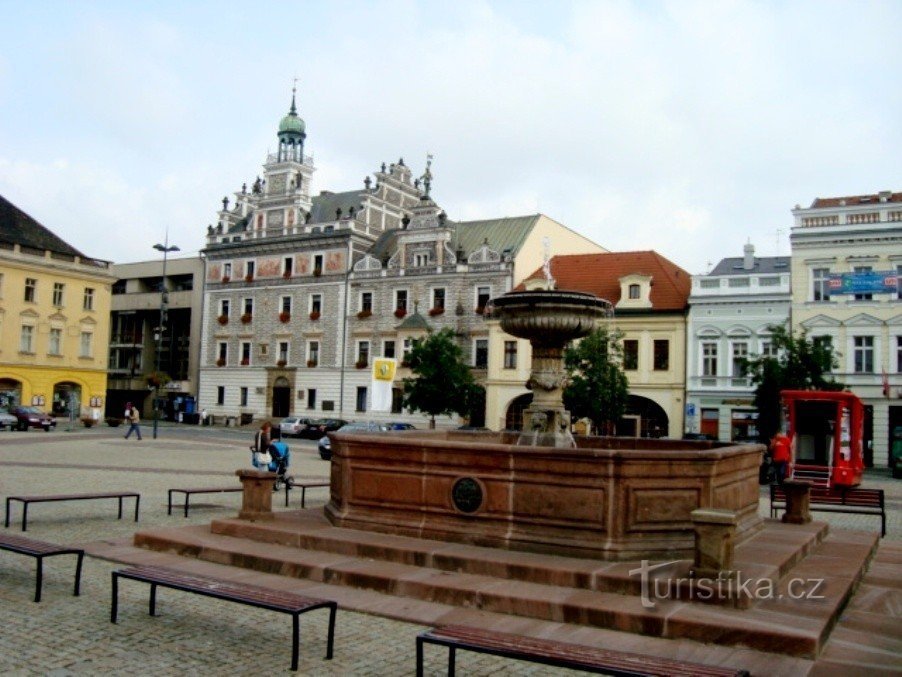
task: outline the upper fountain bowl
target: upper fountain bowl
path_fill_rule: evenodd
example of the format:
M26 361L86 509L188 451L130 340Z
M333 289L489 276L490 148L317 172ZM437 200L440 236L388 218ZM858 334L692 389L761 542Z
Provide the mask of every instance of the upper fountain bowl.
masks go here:
M612 308L610 303L589 293L560 290L530 290L510 292L492 300L490 316L500 320L502 330L516 337L543 342L543 339L553 343L565 342L588 335L595 328L597 320L610 315Z

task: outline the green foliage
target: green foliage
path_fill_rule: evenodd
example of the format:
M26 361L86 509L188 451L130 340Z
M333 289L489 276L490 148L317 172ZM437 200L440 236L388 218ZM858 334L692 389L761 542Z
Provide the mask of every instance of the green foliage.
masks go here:
M809 340L803 332L796 337L783 326L773 325L768 328L777 357L758 356L745 360L747 372L756 386L754 403L759 412L758 425L759 440L767 443L780 428L781 416L780 391L788 389L797 390L841 390L844 385L833 380L830 371L839 365L830 342Z
M404 391L403 406L411 410L421 411L431 416L433 428L436 416L453 414L468 415L471 403L476 394L477 389L470 369L465 362L463 352L455 340L453 331L447 328L414 342L407 360L415 378L405 378L403 382Z
M622 369L622 333L618 331L612 332L601 326L577 344L568 346L564 354L565 367L570 376L570 383L564 391L564 403L575 418L588 417L603 434L611 434L617 421L624 415L628 397L628 381Z

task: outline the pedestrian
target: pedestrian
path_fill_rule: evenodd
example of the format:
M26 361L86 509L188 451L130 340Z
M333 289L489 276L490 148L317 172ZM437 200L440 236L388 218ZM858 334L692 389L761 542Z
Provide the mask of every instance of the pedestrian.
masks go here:
M776 479L777 483L782 485L786 477L788 466L791 459L791 443L788 437L782 432L777 432L771 440L770 449L772 459L774 463Z
M133 406L131 402L126 403L125 418L129 424L129 428L125 436L125 440L129 438L132 432L136 433L138 440L142 439L140 428L140 417L137 409Z
M204 407L201 411L201 417L200 415L201 425L203 426L207 426L208 422L208 415L207 411Z
M251 447L252 451L262 453L260 454L268 453L270 444L272 440L272 425L270 421L264 421L261 426L259 431L255 435L253 447Z

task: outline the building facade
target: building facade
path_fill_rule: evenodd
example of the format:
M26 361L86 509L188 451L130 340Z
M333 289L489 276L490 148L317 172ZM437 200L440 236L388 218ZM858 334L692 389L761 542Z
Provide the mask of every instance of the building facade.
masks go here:
M753 405L754 387L746 373L743 360L754 356L774 354L769 327L775 325L788 327L790 312L790 257L755 257L753 245L746 244L743 257L723 258L709 274L693 276L689 305L687 336L686 432L706 434L724 441L757 441L757 411Z
M18 405L32 405L58 416L100 418L105 404L107 384L106 370L112 276L109 263L88 257L72 247L7 200L0 196L0 409Z
M110 329L107 416L121 416L126 402L131 402L142 411L145 418L152 417L153 385L159 380L167 381L159 384L160 417L177 421L180 414L194 414L197 393L204 281L204 260L198 257L167 260L165 279L161 260L113 265L112 271L116 278L112 286ZM165 321L161 322L162 293L166 295ZM153 375L158 372L165 375L163 379L156 379Z
M792 324L794 331L804 330L810 338L831 342L840 361L833 377L862 399L866 409L865 426L865 462L886 468L893 427L902 425L902 290L898 282L902 268L902 192L883 191L876 194L815 199L809 208L793 208L794 224L791 231L792 259Z

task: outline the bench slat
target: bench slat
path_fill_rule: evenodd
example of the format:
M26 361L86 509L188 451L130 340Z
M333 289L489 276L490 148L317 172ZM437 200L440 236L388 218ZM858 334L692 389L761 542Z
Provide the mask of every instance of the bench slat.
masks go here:
M100 498L138 497L140 495L136 492L111 492L107 493L94 493L72 494L48 495L20 496L11 496L7 498L19 501L28 502L46 502L51 501L82 500Z
M41 555L78 553L79 549L62 546L12 534L0 533L0 548L7 549L13 549L24 554Z

